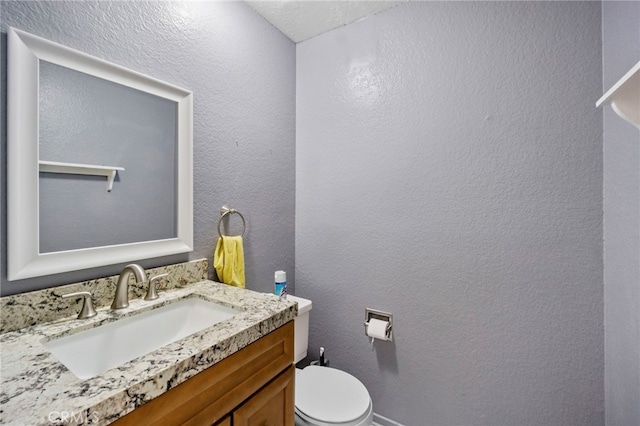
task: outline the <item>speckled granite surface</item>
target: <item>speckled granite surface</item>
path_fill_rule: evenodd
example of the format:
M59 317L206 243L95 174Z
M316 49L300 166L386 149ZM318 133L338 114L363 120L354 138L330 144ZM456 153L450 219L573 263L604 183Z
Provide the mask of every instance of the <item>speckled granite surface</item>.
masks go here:
M106 307L98 309L98 316L87 320L76 320L74 316L5 333L0 336L1 371L0 388L0 423L16 425L85 424L108 424L246 346L293 319L296 314L295 302L278 300L275 296L237 288L210 281L202 281L181 289L160 292L160 299L150 302L135 298L130 301L130 307L117 312ZM242 311L231 318L90 379L82 380L76 377L44 348L43 342L94 327L148 310L157 308L190 297L197 297L216 302Z
M93 302L96 309L110 305L114 296L118 275L107 277L30 292L0 298L0 334L5 332L18 330L22 328L67 317L78 313L81 307L80 298L62 299L60 295L81 291L89 291L92 295ZM158 282L158 292L169 289L185 287L189 284L207 279L207 271L208 265L207 258L188 262L160 267L147 269L147 276L151 277L166 273L170 274ZM129 299L144 297L146 293L148 284L144 283L136 283L130 276Z

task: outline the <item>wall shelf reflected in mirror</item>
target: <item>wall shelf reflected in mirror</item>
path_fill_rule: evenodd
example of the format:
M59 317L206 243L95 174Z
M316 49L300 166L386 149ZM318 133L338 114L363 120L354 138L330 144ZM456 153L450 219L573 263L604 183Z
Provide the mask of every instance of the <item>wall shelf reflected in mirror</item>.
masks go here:
M124 171L124 167L106 166L102 166L83 164L56 162L39 160L39 172L50 173L87 175L98 176L105 176L107 179L107 191L111 192L113 188L113 184L118 171Z
M596 108L609 103L618 116L640 129L640 61L633 67L610 88L596 103Z

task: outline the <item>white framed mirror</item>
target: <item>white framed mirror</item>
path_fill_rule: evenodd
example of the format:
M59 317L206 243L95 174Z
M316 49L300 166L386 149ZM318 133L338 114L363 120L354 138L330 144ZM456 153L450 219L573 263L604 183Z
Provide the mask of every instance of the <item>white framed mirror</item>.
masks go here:
M7 160L8 188L8 280L16 280L187 252L193 249L193 181L192 160L193 94L189 91L11 27L8 31L8 137Z

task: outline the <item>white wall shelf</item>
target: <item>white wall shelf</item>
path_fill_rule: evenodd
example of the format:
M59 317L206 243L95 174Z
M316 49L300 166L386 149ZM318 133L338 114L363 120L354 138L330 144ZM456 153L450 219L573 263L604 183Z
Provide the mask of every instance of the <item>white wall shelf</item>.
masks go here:
M112 189L115 178L118 171L124 171L125 169L121 167L109 166L102 166L83 164L68 163L48 161L39 161L39 171L42 172L54 173L75 174L88 175L105 176L107 179L107 190L109 193Z
M613 109L620 117L637 127L640 128L640 62L639 62L628 72L596 102L596 108L606 103L610 102Z

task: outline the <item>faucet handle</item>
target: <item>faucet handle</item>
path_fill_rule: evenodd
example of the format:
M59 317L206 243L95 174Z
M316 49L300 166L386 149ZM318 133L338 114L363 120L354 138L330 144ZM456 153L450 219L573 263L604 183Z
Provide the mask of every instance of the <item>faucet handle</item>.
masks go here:
M75 297L83 297L83 302L81 310L77 318L80 319L86 319L98 315L93 306L92 297L91 292L85 291L80 291L66 294L61 296L64 299Z
M156 289L156 281L169 275L168 273L158 275L154 276L149 279L149 286L148 291L144 299L148 301L158 299L158 295Z

